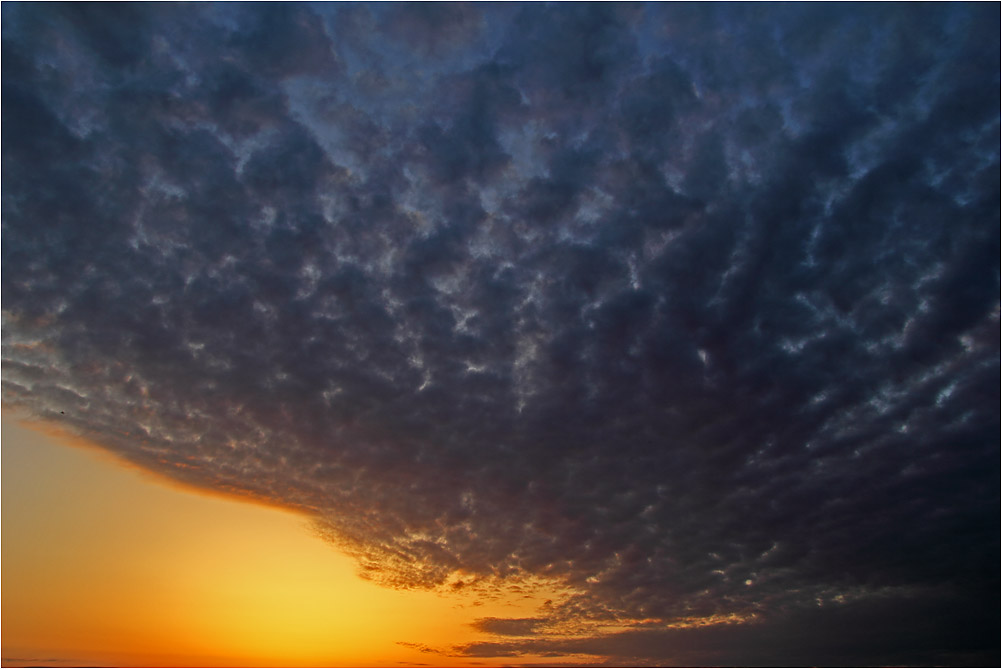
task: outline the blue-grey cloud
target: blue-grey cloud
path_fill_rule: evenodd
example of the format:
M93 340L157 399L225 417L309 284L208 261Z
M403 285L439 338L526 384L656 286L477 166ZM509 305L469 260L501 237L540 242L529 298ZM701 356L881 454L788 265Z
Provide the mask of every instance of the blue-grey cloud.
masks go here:
M135 462L196 485L260 497L313 514L321 531L358 559L363 574L390 585L465 588L547 579L574 593L539 619L480 620L478 629L503 640L461 650L466 654L591 653L638 662L735 663L703 652L719 634L756 662L779 662L757 634L781 647L798 632L795 665L830 662L830 639L844 633L838 663L994 663L994 638L972 622L997 611L999 415L999 9L990 5L614 5L40 5L3 5L3 395L5 404L67 426ZM878 609L907 621L873 641L867 620ZM582 623L636 625L631 632L586 636ZM745 621L697 631L676 623L696 619Z

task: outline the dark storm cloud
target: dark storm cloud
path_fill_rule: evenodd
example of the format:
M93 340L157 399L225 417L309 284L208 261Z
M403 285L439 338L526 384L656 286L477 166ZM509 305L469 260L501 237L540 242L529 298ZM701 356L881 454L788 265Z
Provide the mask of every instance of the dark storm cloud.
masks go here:
M499 639L460 649L468 655L589 654L642 663L776 663L773 646L790 648L786 663L993 663L994 646L977 621L992 617L998 606L999 150L998 7L987 5L816 6L812 5L296 5L3 5L3 401L83 433L133 461L192 483L269 499L314 514L321 532L357 558L364 575L388 584L458 589L546 580L573 593L538 619L479 619L476 628ZM634 625L629 631L601 634L603 624ZM873 616L894 619L877 636Z

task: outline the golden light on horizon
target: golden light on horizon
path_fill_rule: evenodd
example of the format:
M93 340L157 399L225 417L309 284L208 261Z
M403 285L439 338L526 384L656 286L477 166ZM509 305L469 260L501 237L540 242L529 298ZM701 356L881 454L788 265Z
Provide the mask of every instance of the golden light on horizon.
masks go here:
M530 617L545 598L524 596L474 602L474 595L387 589L358 577L354 563L308 529L308 520L292 512L167 486L87 449L67 447L52 436L3 421L3 653L5 666L104 664L187 666L352 666L408 664L469 665L475 659L453 656L451 648L483 637L468 624L478 617ZM420 647L441 649L443 654L421 652Z

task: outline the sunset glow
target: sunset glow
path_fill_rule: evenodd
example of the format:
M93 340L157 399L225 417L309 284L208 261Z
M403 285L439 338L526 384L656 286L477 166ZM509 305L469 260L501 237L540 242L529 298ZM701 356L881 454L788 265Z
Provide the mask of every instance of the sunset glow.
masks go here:
M532 617L547 593L484 602L471 595L386 589L359 578L355 564L312 533L305 518L292 513L244 501L197 494L128 467L76 442L3 420L3 642L5 666L115 664L146 666L391 666L414 663L464 667L469 662L449 655L453 647L482 637L469 624L478 617Z
M390 666L999 666L1002 277L1000 3L9 2L2 11L2 335L3 481L2 660L5 665Z

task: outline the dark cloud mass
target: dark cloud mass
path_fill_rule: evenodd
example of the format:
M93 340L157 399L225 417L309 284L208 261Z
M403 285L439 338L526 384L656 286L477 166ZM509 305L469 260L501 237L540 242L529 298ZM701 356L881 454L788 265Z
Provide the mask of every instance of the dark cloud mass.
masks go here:
M998 4L732 5L3 4L3 403L86 435L133 462L193 484L265 498L312 514L323 533L355 557L366 576L395 587L500 588L531 581L558 584L570 593L539 618L477 620L487 640L455 650L468 656L587 655L613 662L687 664L997 664L999 592L999 8Z

